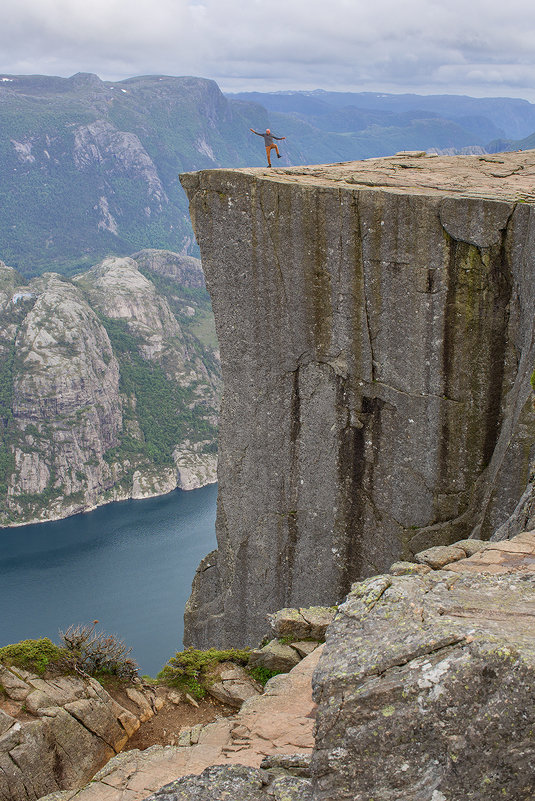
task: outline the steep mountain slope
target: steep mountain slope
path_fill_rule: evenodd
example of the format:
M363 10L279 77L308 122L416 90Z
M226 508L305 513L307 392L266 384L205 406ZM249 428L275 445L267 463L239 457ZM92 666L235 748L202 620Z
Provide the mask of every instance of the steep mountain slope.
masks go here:
M217 408L220 382L218 358L209 302L198 261L161 251L143 251L130 258L110 258L71 281L49 272L23 286L19 274L0 262L0 524L6 525L61 517L109 500L158 494L179 487L190 488L215 480Z
M215 166L261 164L264 157L248 127L268 125L265 112L255 106L227 101L214 82L198 78L140 77L116 83L104 82L94 75L79 74L67 79L42 76L4 76L0 85L0 142L2 227L0 250L5 261L26 274L52 269L61 270L94 264L96 260L110 254L128 254L143 247L158 247L186 253L194 244L178 172Z

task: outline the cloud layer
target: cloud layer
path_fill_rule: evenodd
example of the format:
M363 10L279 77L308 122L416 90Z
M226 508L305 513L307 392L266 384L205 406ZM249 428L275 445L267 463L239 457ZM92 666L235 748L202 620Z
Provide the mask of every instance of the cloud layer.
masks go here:
M376 0L372 3L361 0L269 0L141 0L4 0L0 42L0 72L14 74L41 73L67 76L79 71L93 72L110 81L141 74L198 75L215 79L226 90L306 88L452 93L519 96L535 100L535 4L530 0L511 0L507 3L458 0L405 0Z

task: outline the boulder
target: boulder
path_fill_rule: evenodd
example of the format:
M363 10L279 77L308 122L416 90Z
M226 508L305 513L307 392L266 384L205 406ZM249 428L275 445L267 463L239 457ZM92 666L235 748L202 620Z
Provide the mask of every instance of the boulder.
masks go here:
M3 665L0 664L0 684L9 698L16 701L24 701L31 690L29 684L19 677L14 669L12 670Z
M323 641L327 627L334 618L336 612L333 608L317 606L305 608L285 608L267 616L271 627L276 637L281 638L291 637L297 640L310 638L319 641Z
M418 553L414 557L416 561L421 564L427 565L433 569L440 569L446 565L459 560L466 558L467 555L463 548L454 546L434 546Z
M308 753L298 753L294 754L274 754L264 757L261 763L261 768L266 769L281 769L287 771L293 775L299 776L310 777L310 767L311 755Z
M281 644L278 640L274 639L261 649L254 650L250 652L249 663L249 667L262 667L272 671L288 672L300 661L300 657L296 650L288 645Z
M217 665L213 672L210 675L207 690L210 695L223 703L237 708L241 707L242 703L250 697L261 694L263 690L262 686L257 682L240 666L232 663L225 662Z
M139 718L141 722L145 722L153 717L154 711L150 702L146 697L145 694L138 689L130 686L126 691L128 698L139 708Z
M87 729L113 748L114 752L118 753L126 744L129 738L123 727L111 709L94 699L82 699L65 705L64 709Z
M16 719L10 715L5 712L4 710L0 709L0 737L4 734L16 723Z
M440 801L488 801L504 797L522 801L533 798L535 699L532 689L535 678L535 577L527 574L459 574L436 570L423 576L378 576L356 584L329 629L325 649L313 679L314 697L318 701L316 747L311 764L315 801Z
M270 771L238 765L226 766L218 765L205 769L200 776L185 776L167 785L147 798L146 801L230 801L301 801L312 801L309 780L289 775L276 775Z
M432 569L429 565L425 564L414 563L414 562L401 561L393 564L390 568L389 572L393 575L405 575L414 574L423 575L431 571Z
M121 750L140 724L138 718L118 704L95 679L70 676L46 679L27 672L23 672L0 665L1 682L8 694L24 700L25 717L19 720L0 709L0 801L33 801L49 793L75 789L88 780L112 757ZM28 720L28 714L34 715L36 719Z
M292 642L291 647L296 650L300 657L303 658L307 656L318 647L319 643L315 641L301 641L297 642Z
M483 550L489 546L489 542L481 540L475 539L464 539L453 543L453 547L461 548L465 552L467 557L469 557Z

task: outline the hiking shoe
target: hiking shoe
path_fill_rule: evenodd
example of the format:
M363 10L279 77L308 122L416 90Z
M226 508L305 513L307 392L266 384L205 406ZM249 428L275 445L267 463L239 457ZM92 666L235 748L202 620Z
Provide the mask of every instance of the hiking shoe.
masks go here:
M281 155L279 154L276 155L278 156L276 157L281 158Z

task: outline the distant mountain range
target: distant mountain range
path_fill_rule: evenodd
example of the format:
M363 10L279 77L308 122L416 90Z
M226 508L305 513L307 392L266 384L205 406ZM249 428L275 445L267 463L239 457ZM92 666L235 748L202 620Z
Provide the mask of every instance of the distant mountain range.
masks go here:
M499 142L512 149L512 142L535 132L535 105L518 99L374 94L370 93L302 92L222 94L215 82L193 77L144 76L110 83L88 73L66 77L0 75L0 257L24 275L34 275L50 269L71 275L110 255L127 255L144 248L160 248L197 255L185 197L178 180L179 172L216 167L260 166L266 163L262 142L248 130L269 128L288 138L282 144L282 157L277 166L337 162L391 154L404 149L435 149L452 152Z
M298 116L324 130L343 132L358 132L371 126L404 128L416 121L431 119L452 122L472 138L471 144L482 144L499 137L523 138L535 130L535 105L525 100L512 98L475 98L458 95L432 95L332 92L316 90L309 92L292 91L286 92L264 93L259 92L228 94L227 97L260 104L270 112L286 113Z

